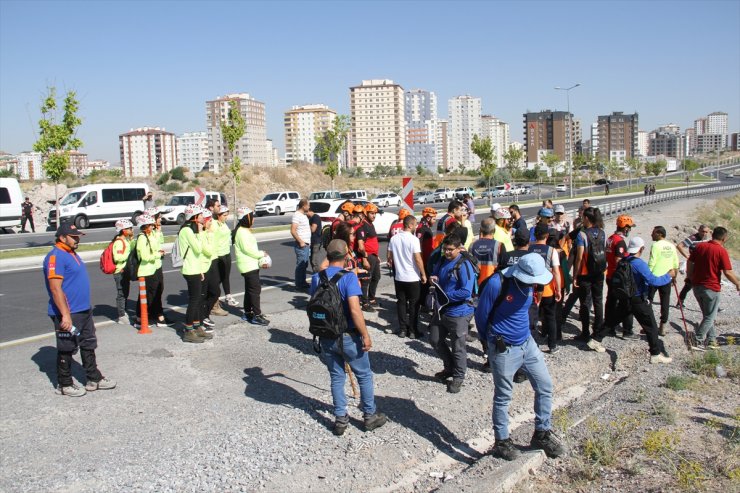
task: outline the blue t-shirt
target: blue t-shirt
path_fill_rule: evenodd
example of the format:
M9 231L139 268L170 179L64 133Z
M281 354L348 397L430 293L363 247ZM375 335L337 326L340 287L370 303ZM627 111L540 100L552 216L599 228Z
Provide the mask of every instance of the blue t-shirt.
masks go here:
M362 293L359 280L356 274L351 271L347 271L338 282L339 291L342 298L344 308L344 312L347 319L348 329L356 329L350 313L348 302L348 298L355 296L361 297ZM311 297L319 286L319 277L320 273L315 273L312 277L310 291ZM329 266L325 271L330 280L342 268L333 266Z
M474 310L472 303L471 304L475 281L473 275L473 268L467 260L462 260L456 276L454 272L454 267L460 259L456 258L450 261L442 255L442 261L436 265L433 272L439 279L439 285L449 299L449 303L442 314L453 317L462 317L472 314Z
M49 279L62 279L62 289L66 297L70 313L84 312L91 309L90 288L89 278L84 263L76 253L56 244L43 260L44 280L49 297L48 312L49 316L61 316L61 312L55 304L52 297L49 283Z
M504 294L505 298L498 306L492 317L492 323L489 324L489 316L498 297L502 286L501 276L493 275L480 294L478 305L475 311L475 321L479 331L483 330L483 333L490 343L494 343L496 335L501 335L506 343L512 345L522 345L530 336L528 311L533 299L531 286L519 284L515 279L511 278L508 293Z
M631 255L624 260L629 261L632 267L633 276L636 287L635 297L642 297L648 294L649 288L651 286L658 287L667 284L672 280L671 276L667 273L661 276L655 276L650 270L647 263L640 258Z

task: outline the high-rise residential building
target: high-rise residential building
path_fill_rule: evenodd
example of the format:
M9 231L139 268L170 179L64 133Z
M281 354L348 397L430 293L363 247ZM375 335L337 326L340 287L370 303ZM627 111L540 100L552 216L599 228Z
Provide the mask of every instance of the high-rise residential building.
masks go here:
M636 158L638 154L638 114L625 114L622 112L614 112L610 115L603 115L598 117L599 146L597 153L600 158L606 160L616 159L621 162L626 159Z
M437 170L441 168L446 171L450 166L450 152L448 126L447 120L437 120L437 148L436 152L437 162Z
M724 148L728 146L728 114L724 112L714 112L704 117L699 118L694 121L694 130L695 134L693 142L689 144L693 152L700 153L710 153Z
M598 150L599 139L598 130L598 123L592 123L590 127L590 153L591 157L596 157Z
M206 102L206 124L209 150L208 161L208 169L213 172L218 173L231 162L228 147L224 141L221 128L222 122L227 121L231 101L235 101L245 122L245 133L235 146L234 155L239 157L242 164L268 166L273 158L269 154L265 143L267 139L266 129L265 104L256 100L247 93L230 94Z
M419 89L405 91L406 155L406 168L412 170L420 166L429 171L436 172L437 164L437 101L435 92Z
M313 104L301 106L292 106L291 110L285 112L284 121L286 160L289 164L295 161L303 161L311 163L319 163L315 152L317 144L317 140L332 128L337 113L324 104Z
M23 152L16 155L17 165L15 171L21 180L37 180L46 178L42 165L43 160L41 152Z
M685 129L685 136L684 140L685 146L685 150L684 154L687 156L693 155L696 151L696 131L694 127Z
M504 155L508 150L510 139L509 125L496 117L491 115L481 115L481 132L480 136L483 138L490 137L493 147L496 165L500 168L505 167Z
M642 157L648 156L649 148L649 132L642 130L638 130L638 155Z
M88 154L75 150L69 152L68 171L74 174L79 177L85 176L89 174L88 167Z
M448 102L448 131L449 165L450 169L479 169L481 160L470 150L474 135L481 135L481 128L482 104L481 99L467 95L452 97Z
M728 114L724 112L713 112L708 114L706 118L706 134L715 134L728 135Z
M669 124L660 127L649 134L649 145L648 156L655 156L661 155L665 157L671 157L681 160L684 156L684 138L681 134L680 129L677 125Z
M526 150L525 157L528 167L532 167L536 164L543 164L542 156L546 154L556 154L564 164L570 161L575 152L574 137L575 131L573 117L569 112L544 110L536 113L532 112L524 114L524 145Z
M707 133L705 134L696 135L697 144L696 149L696 154L707 154L714 153L726 147L726 136L721 134L713 134Z
M372 171L378 166L406 168L406 149L404 89L390 79L374 79L372 80L363 80L360 85L350 88L350 104L352 143L352 164L366 171Z
M174 133L168 132L163 128L155 127L142 127L119 135L119 144L121 164L124 176L137 177L154 176L169 171L177 166L176 147L176 138Z
M728 146L729 150L734 151L740 151L740 135L738 132L734 132L729 135L729 144Z
M177 137L177 148L178 166L185 168L194 173L197 173L207 168L208 164L209 149L207 132L187 132Z

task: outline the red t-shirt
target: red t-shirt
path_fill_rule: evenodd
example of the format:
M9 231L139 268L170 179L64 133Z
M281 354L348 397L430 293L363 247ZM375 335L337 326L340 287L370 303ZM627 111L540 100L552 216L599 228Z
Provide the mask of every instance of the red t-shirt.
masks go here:
M605 252L606 254L607 264L606 279L611 279L616 269L617 263L622 259L628 257L627 247L625 243L625 237L618 233L615 233L607 239Z
M368 255L379 255L379 244L375 228L369 221L363 221L355 230L356 241L363 241L366 254Z
M393 237L396 234L402 231L403 231L403 221L399 220L391 225L389 232L389 239Z
M689 259L694 265L693 275L691 280L693 286L703 286L716 292L721 291L720 279L722 270L731 270L732 266L726 249L718 241L713 240L697 244L695 249L691 253Z

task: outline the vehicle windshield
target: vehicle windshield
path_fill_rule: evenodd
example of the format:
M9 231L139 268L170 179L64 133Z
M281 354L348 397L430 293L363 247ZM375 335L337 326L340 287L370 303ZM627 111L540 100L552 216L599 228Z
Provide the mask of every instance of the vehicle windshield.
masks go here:
M322 202L311 202L309 204L310 206L310 210L318 214L326 213L330 208L331 204L330 203Z
M271 193L273 194L268 194L265 196L264 196L262 200L264 201L268 201L277 200L279 196L279 193Z
M60 203L60 205L69 205L77 203L83 196L87 192L81 191L77 192L70 192Z
M435 191L437 192L445 192L445 189L444 188L440 188Z
M195 200L195 196L173 196L167 204L167 205L172 206L185 206L189 205L194 204Z
M385 198L389 196L388 194L381 194L376 197L378 198Z

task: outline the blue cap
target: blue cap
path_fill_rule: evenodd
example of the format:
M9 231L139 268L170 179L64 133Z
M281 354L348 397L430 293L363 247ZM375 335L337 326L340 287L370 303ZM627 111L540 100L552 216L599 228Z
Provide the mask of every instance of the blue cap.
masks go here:
M553 217L554 213L553 209L543 207L539 210L538 215L542 217Z

